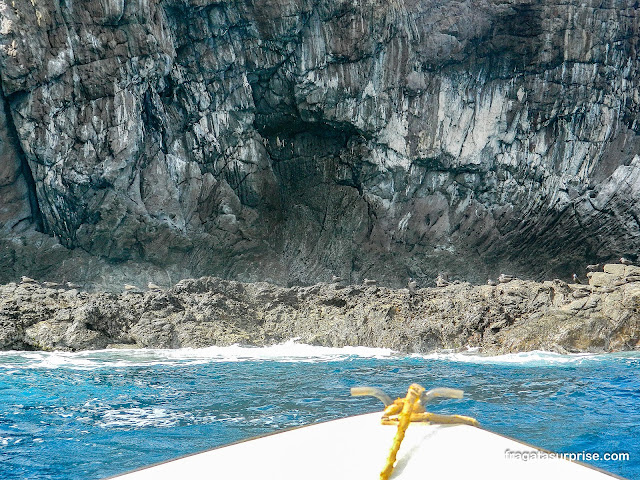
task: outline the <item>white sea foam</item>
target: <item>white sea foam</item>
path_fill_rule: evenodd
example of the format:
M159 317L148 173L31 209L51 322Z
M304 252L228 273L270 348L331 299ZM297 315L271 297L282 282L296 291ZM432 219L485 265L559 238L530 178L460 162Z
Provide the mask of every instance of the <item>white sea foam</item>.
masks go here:
M262 347L234 345L221 347L168 349L111 349L75 352L0 352L0 368L7 369L43 368L47 369L66 368L80 370L88 370L105 367L110 368L161 365L169 365L202 364L218 362L265 361L294 362L308 362L339 361L354 358L398 358L397 354L392 349L361 347L343 347L339 348L316 346L299 343L294 338L284 343Z
M396 353L392 349L361 347L338 347L340 348L307 345L302 343L298 343L297 339L292 339L284 343L262 347L250 347L235 345L224 347L211 347L200 349L186 349L166 350L160 351L169 358L176 359L208 361L206 360L235 361L268 360L281 361L325 361L340 360L354 357L367 358L382 358L397 357Z
M153 427L157 428L174 426L183 421L194 422L194 416L188 412L171 412L164 408L150 407L145 408L124 408L116 410L107 410L102 416L102 420L96 424L103 428L134 428Z
M422 358L426 360L440 360L456 362L479 364L499 364L519 366L537 366L571 364L579 364L592 361L601 361L607 357L612 357L612 354L596 354L588 353L566 354L536 350L534 351L499 355L493 356L483 355L476 352L459 352L435 353L423 355L412 355L415 357Z
M563 354L541 351L535 351L494 356L481 355L475 348L464 352L442 352L427 354L401 354L390 349L362 347L342 347L338 348L307 345L292 339L284 343L262 347L256 347L236 345L221 347L169 349L112 349L76 352L0 352L0 370L7 374L11 371L34 368L47 369L64 368L78 370L89 370L101 368L124 368L128 367L162 365L171 366L204 364L218 362L266 361L283 362L316 362L341 361L360 358L385 359L400 359L405 358L478 364L501 364L517 366L576 365L592 362L599 362L609 359L628 359L635 362L640 360L640 352L631 352L612 354Z

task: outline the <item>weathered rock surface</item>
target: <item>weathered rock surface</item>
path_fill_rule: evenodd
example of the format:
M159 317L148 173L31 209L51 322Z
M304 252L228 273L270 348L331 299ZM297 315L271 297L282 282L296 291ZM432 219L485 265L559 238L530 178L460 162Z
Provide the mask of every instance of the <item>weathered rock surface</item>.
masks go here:
M26 275L90 282L106 288L124 278L163 281L203 275L281 283L316 283L337 274L357 283L366 276L400 287L409 275L425 283L442 270L479 284L503 271L539 278L579 271L585 265L640 250L640 147L638 51L640 9L632 0L446 0L364 1L326 0L199 0L147 2L16 0L0 3L0 72L2 83L0 121L0 283ZM58 243L74 251L52 249Z
M168 348L238 344L269 345L297 337L304 343L332 346L359 345L390 348L406 352L428 352L439 349L460 349L479 346L484 353L502 353L540 349L563 352L603 352L640 349L640 277L622 275L615 286L567 284L558 280L542 282L515 280L495 286L475 286L460 282L443 288L422 288L412 295L407 291L375 286L326 284L286 288L264 283L248 284L211 277L181 281L171 288L161 291L129 291L125 293L89 293L57 286L46 287L30 282L0 286L0 349L47 349L78 350L118 346Z

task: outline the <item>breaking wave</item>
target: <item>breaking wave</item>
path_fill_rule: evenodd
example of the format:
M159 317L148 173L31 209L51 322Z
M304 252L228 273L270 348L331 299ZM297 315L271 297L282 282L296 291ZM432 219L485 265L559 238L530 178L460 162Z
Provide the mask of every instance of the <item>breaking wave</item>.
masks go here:
M158 365L193 365L220 362L264 361L283 362L318 362L341 361L370 358L379 360L405 358L420 360L520 366L526 367L572 365L588 364L610 360L621 361L640 362L640 352L627 352L611 354L593 354L589 353L565 354L542 351L536 351L490 356L481 354L471 349L465 352L439 352L428 354L406 354L383 348L357 347L326 347L303 344L292 339L284 343L262 347L234 345L221 347L168 349L111 349L74 352L20 352L14 351L0 352L0 369L8 370L15 369L53 369L62 368L78 370L89 370L101 368L121 368Z
M309 362L338 361L359 358L398 358L399 355L390 349L362 347L344 347L338 348L306 345L293 339L283 343L262 347L234 345L220 347L168 349L110 349L75 352L0 352L0 368L12 369L37 368L66 368L86 370L104 367L113 368L158 365L171 365L202 364L216 362L266 361L287 362Z
M471 351L462 353L458 352L440 352L423 355L413 355L426 360L441 360L445 361L478 364L505 365L532 367L545 366L577 365L597 363L608 361L620 361L628 360L632 362L640 362L640 352L624 352L607 354L583 353L562 354L553 352L541 351L537 350L535 351L497 355L493 356L480 354Z

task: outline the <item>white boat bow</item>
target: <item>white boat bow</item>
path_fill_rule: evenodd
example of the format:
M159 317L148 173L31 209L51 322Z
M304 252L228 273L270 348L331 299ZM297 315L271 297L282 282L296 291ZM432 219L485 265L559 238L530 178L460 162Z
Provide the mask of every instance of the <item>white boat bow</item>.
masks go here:
M379 478L398 430L398 426L381 424L381 412L345 418L293 429L244 441L137 470L114 478L121 480L174 480L183 478L191 480L242 479L282 480L317 479L371 480ZM471 479L476 478L498 480L529 479L533 480L568 479L597 480L620 478L598 469L557 457L551 453L475 426L463 424L448 425L412 422L400 446L391 479Z

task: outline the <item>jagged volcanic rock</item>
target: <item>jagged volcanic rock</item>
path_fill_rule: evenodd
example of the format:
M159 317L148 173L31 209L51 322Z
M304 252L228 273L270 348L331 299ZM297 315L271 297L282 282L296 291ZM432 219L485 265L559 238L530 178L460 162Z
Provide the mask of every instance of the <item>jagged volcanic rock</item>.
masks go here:
M504 271L530 277L573 273L586 264L639 251L640 171L638 56L639 7L633 1L350 0L160 1L156 2L16 0L0 2L0 68L3 108L0 113L0 282L25 274L86 282L109 288L126 278L166 282L207 273L245 280L267 279L279 283L312 283L339 275L356 282L367 276L393 286L403 286L410 275L424 283L441 271L477 283Z
M359 345L391 348L399 351L425 353L441 349L461 349L479 347L483 353L507 353L540 349L562 352L605 352L640 349L640 275L631 271L603 274L611 277L606 287L593 280L591 285L567 284L561 281L538 282L515 280L495 286L473 286L467 283L455 283L443 288L420 288L412 294L406 289L396 290L378 286L321 284L305 287L281 287L266 283L243 283L210 277L180 281L171 288L151 291L131 289L124 293L92 293L56 286L45 287L32 282L12 283L0 287L0 349L78 350L111 347L177 348L235 344L270 345L297 337L304 343L329 346Z

